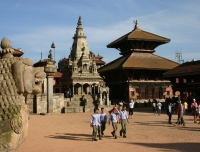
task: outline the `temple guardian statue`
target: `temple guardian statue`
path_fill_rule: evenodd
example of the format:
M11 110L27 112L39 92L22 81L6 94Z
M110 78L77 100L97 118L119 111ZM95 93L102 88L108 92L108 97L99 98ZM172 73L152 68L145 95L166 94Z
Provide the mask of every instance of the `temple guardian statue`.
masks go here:
M41 86L46 75L44 72L44 68L40 67L36 68L33 68L33 64L31 60L27 58L15 57L13 55L14 50L11 45L10 41L6 38L2 38L1 45L2 50L0 52L0 152L10 152L14 151L24 142L28 132L28 126L29 112L26 104L25 97L29 94L37 94L41 92Z

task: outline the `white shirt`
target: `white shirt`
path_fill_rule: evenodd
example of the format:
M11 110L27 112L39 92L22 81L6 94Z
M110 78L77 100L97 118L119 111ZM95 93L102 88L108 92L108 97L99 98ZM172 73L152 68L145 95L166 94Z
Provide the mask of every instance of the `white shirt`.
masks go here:
M132 108L134 108L134 102L130 102L132 103L129 103L129 107Z
M160 103L157 104L159 110L160 109L161 109L162 104Z

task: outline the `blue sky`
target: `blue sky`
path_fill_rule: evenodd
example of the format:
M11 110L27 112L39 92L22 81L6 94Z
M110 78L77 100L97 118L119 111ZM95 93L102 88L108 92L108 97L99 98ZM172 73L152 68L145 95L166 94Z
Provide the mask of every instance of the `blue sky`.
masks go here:
M7 37L11 42L13 48L21 48L24 53L23 57L31 58L35 62L40 60L42 51L43 58L47 58L53 40L56 46L55 51L57 63L62 57L68 57L70 53L70 48L73 42L72 38L76 29L78 18L81 14L84 32L87 37L88 46L91 51L104 57L103 60L108 63L117 58L120 57L119 51L115 49L107 48L106 45L123 35L133 30L134 25L132 21L137 20L141 29L170 39L172 40L168 43L157 47L155 54L176 61L175 56L175 51L182 51L182 58L186 61L190 61L193 59L200 60L200 1L196 0L113 0L1 0L0 3L1 8L0 11L0 39Z

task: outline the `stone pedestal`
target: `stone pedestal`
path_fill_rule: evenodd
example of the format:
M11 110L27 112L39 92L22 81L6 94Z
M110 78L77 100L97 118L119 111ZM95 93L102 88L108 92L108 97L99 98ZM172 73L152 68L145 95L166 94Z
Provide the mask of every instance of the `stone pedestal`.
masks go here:
M53 84L53 79L56 71L57 71L55 64L56 62L53 60L49 59L47 60L46 61L46 66L44 68L45 73L46 71L47 79L47 86L46 84L47 88L47 113L53 113L53 86L52 82Z

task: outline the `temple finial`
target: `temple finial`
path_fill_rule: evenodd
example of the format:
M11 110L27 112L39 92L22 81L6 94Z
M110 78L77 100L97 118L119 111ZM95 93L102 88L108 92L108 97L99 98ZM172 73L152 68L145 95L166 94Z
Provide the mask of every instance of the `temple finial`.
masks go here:
M81 17L80 15L78 21L77 25L82 25Z
M134 21L135 25L134 30L139 29L139 26L137 21L138 20Z

